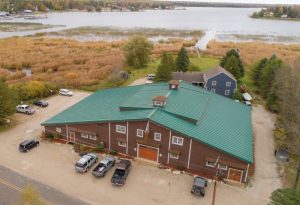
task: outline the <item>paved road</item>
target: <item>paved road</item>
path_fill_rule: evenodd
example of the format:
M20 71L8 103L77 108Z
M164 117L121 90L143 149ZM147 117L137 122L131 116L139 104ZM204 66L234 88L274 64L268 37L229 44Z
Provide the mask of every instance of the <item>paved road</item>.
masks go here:
M80 200L68 195L63 193L52 187L43 184L30 178L24 176L19 174L18 173L0 165L0 205L9 205L18 200L20 193L26 185L31 184L38 189L41 196L47 204L64 205L88 205L88 204Z

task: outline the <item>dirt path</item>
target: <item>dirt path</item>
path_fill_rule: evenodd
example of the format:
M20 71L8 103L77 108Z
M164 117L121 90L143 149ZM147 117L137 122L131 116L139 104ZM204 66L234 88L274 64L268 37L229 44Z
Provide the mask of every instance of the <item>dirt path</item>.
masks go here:
M274 155L274 146L273 133L275 120L275 116L270 113L266 111L264 107L259 105L259 106L253 108L253 132L255 139L255 160L256 166L253 186L247 189L249 192L262 198L268 198L274 190L282 186L281 181L278 174L277 169L276 161Z
M132 82L129 86L140 85L144 84L147 79L148 78L140 78Z

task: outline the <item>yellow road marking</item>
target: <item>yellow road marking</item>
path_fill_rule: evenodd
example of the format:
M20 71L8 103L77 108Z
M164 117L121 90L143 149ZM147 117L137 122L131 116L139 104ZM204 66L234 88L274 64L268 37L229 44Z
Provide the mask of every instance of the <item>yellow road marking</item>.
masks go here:
M21 188L1 178L0 179L0 183L12 189L17 191L22 192L25 190ZM50 204L53 205L55 204L51 203L45 199L41 197L41 200L47 204L50 205Z

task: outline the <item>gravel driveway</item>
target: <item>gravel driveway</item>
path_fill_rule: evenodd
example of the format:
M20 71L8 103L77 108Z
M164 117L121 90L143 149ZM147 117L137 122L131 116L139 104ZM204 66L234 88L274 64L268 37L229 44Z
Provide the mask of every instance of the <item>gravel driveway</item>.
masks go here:
M190 194L190 190L193 178L188 175L179 175L159 169L144 162L138 161L133 162L133 168L124 187L115 187L110 184L110 179L113 171L109 172L105 178L99 179L94 178L91 173L79 174L74 171L74 162L79 159L78 155L73 152L72 146L59 144L43 143L37 148L27 153L19 153L18 148L19 142L25 139L40 136L42 129L40 123L52 116L58 113L89 95L91 93L79 92L74 92L74 97L55 96L48 100L50 106L47 108L39 108L36 114L29 116L20 114L16 114L19 124L10 130L0 133L1 144L0 145L0 161L1 165L8 167L27 176L32 178L91 204L138 205L142 204L147 205L157 204L188 205L192 205L211 204L213 187L209 183L205 198L201 198ZM238 188L218 183L216 205L240 205L267 204L267 199L272 191L281 185L277 175L273 158L273 140L272 142L273 117L261 107L253 108L253 122L257 145L256 150L257 171L254 184L251 188Z

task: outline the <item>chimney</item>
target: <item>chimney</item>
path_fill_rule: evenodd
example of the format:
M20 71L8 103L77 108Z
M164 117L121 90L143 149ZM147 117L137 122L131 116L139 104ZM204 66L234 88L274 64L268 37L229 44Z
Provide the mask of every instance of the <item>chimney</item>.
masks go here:
M167 98L164 96L157 96L152 99L153 101L153 106L156 107L164 107L166 103Z
M178 90L179 88L179 81L177 80L171 80L169 83L169 90Z

